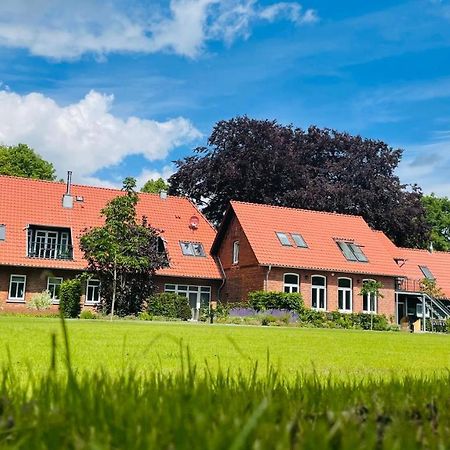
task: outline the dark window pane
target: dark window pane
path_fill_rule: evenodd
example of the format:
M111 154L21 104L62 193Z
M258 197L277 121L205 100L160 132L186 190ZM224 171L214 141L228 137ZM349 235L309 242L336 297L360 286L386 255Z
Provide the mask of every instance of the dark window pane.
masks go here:
M354 244L348 244L348 245L351 249L359 262L367 262L368 260L366 256L358 245Z
M420 269L425 277L426 278L430 280L435 280L435 279L429 268L426 266L419 266Z
M299 279L297 275L284 275L284 283L289 284L298 284L298 281Z
M339 290L338 293L338 309L343 309L344 301L343 303L344 292L341 290Z
M338 281L338 286L344 288L351 288L351 280L349 279L344 278L340 278Z
M315 286L325 286L325 278L320 276L313 276L312 279L312 285Z
M352 261L357 261L357 259L352 250L347 243L342 241L338 241L337 243L341 250L347 260Z

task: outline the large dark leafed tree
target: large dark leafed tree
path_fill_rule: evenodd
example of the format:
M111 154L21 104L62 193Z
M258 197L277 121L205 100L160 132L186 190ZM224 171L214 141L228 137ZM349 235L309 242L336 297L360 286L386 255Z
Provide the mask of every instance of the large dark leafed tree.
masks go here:
M383 231L400 246L423 247L428 242L429 230L421 200L421 191L419 187L402 185L394 172L402 156L402 150L392 148L382 141L368 139L328 129L320 129L313 126L306 131L266 120L254 120L247 117L238 117L230 120L218 122L208 140L208 146L194 149L195 155L176 162L178 170L169 180L171 194L186 195L202 208L206 216L215 223L219 223L231 199L237 200L343 213L363 216L372 227Z
M90 229L81 237L81 248L88 263L88 273L101 282L102 309L106 312L123 316L135 314L141 311L144 303L153 291L153 276L156 270L167 265L167 258L164 252L160 252L158 248L159 232L148 224L144 216L139 222L136 217L136 206L139 200L138 195L135 191L136 181L132 178L126 178L123 184L124 195L119 196L110 201L102 211L105 221L103 226Z

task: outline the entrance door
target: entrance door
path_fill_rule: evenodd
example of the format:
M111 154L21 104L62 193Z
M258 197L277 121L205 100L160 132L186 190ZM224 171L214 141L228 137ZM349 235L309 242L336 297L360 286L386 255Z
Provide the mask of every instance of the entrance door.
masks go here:
M199 311L200 305L199 292L192 292L190 291L188 295L190 305L192 314L192 320L198 320ZM191 291L192 287L190 287Z
M398 301L397 310L397 317L398 323L400 323L401 319L406 316L407 316L407 310L405 301Z

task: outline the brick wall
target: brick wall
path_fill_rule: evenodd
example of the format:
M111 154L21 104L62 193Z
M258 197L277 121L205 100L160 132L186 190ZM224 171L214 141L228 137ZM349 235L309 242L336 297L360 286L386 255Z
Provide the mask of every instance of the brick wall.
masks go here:
M64 280L73 278L79 273L74 271L18 267L0 266L0 311L11 312L32 312L26 307L26 302L30 301L33 295L47 289L47 281L48 277L62 277ZM213 301L217 301L217 295L218 289L221 284L221 280L212 280L191 278L171 277L163 277L155 276L155 283L158 290L163 292L165 283L189 285L211 286L211 297ZM25 302L14 302L8 301L10 278L11 274L18 275L26 275ZM57 305L52 305L51 310L57 311ZM82 299L83 304L85 299L83 294ZM88 309L92 309L92 307L84 307Z
M223 267L225 273L226 279L224 286L221 291L220 296L220 301L239 301L246 300L248 291L263 290L266 270L259 266L254 253L247 239L237 218L234 216L231 220L221 244L218 255ZM237 264L233 264L232 258L233 254L233 243L239 240L239 260Z
M359 293L361 289L363 279L373 279L382 283L383 287L379 292L384 296L378 299L378 308L377 312L386 316L395 315L395 283L394 278L390 277L358 275L345 273L339 273L289 269L273 268L269 275L268 290L279 291L283 291L283 279L285 273L292 273L300 275L300 289L306 306L311 307L311 277L314 275L321 275L326 277L327 291L326 290L327 311L333 311L338 309L338 278L343 277L352 279L352 300L354 312L362 312L362 297Z

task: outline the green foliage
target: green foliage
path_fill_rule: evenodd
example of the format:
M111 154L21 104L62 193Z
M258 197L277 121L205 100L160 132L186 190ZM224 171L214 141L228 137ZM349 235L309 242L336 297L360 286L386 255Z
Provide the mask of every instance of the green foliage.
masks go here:
M24 144L19 144L16 146L4 146L0 145L0 174L53 181L56 179L55 170L53 164L44 160L31 148Z
M75 318L79 316L81 311L81 300L82 290L81 281L77 279L69 279L71 280L66 280L61 283L60 290L59 294L60 298L59 308L64 317L71 318Z
M435 250L450 251L450 199L446 197L437 197L433 194L422 197L422 203L425 208L427 221L431 226L431 234L430 238Z
M364 281L359 295L365 295L372 294L376 296L378 298L382 298L385 296L379 290L383 288L383 284L381 282L373 280L368 280Z
M34 294L29 302L27 302L27 307L30 309L37 310L42 311L40 310L45 310L50 308L52 304L52 300L50 294L47 290L45 290L40 293L38 293Z
M424 247L429 241L430 227L427 223L425 209L421 201L422 193L418 185L402 185L396 172L402 157L402 150L390 146L381 140L369 139L336 130L311 126L305 130L290 125L286 126L270 120L259 120L243 116L217 122L205 146L194 148L194 154L176 161L178 171L169 178L171 194L187 196L200 207L208 219L214 223L220 223L230 201L235 200L323 211L329 211L362 216L372 228L384 231L398 246Z
M89 309L82 310L79 316L80 319L84 319L89 320L96 319L99 317L94 312Z
M159 193L162 191L168 191L169 187L169 184L161 177L156 180L151 179L147 181L141 189L141 192L150 193Z
M157 269L167 266L167 256L158 252L158 244L159 232L148 224L144 216L139 223L136 218L136 206L139 200L138 195L135 191L135 180L131 178L126 178L123 184L124 195L120 195L109 202L102 211L105 221L104 226L90 229L85 232L80 241L81 248L88 263L88 272L101 281L102 291L101 308L106 312L112 312L114 293L116 300L113 311L120 316L137 315L142 309L145 301L153 291L153 275Z
M269 309L283 309L291 311L300 311L303 307L303 300L300 293L287 293L275 291L253 291L248 294L248 305L257 311L263 311Z
M174 293L159 293L150 297L147 302L147 313L153 316L160 316L170 318L178 318L184 320L189 320L192 318L192 314L188 300L186 297L178 295Z
M425 278L420 281L420 290L431 297L436 299L445 298L445 295L441 288L437 285L436 280L432 280L427 278Z

